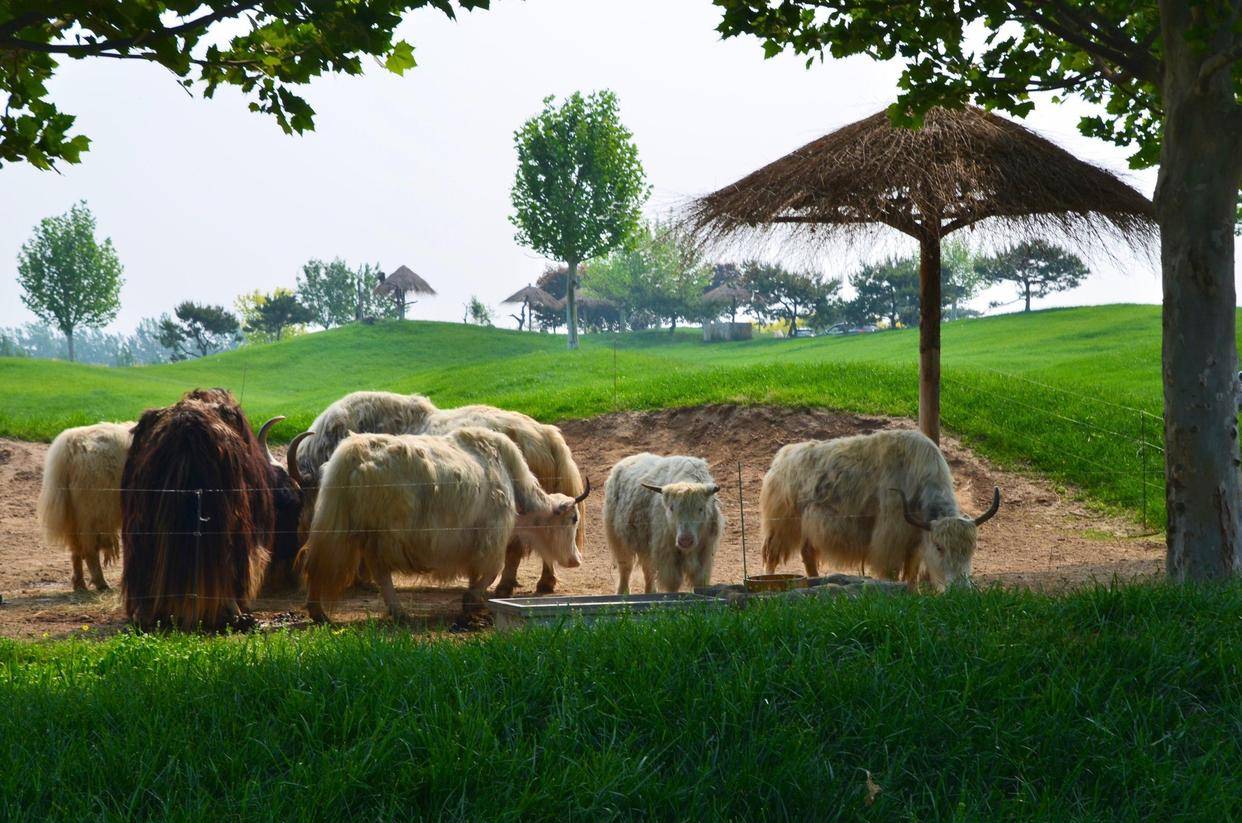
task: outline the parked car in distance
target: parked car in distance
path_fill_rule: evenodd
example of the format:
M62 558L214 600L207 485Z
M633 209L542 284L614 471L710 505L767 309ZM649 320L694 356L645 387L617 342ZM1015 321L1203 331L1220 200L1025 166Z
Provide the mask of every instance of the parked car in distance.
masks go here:
M825 333L828 335L844 335L849 333L851 326L847 323L837 323L827 329Z
M847 323L839 323L832 326L826 330L825 334L830 335L845 335L870 333L878 331L878 327L873 324L864 324L858 325Z
M793 338L814 338L816 335L813 329L802 327L804 328L795 328L789 337Z
M879 331L879 328L873 324L866 324L858 326L852 328L850 333L871 333Z

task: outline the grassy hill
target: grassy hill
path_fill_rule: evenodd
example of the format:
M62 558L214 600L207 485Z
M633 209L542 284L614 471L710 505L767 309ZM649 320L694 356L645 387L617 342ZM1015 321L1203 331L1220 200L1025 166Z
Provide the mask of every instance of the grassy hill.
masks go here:
M282 440L305 428L326 405L348 392L365 388L426 393L443 407L478 401L513 408L550 422L621 409L645 409L713 402L809 404L862 412L913 416L917 409L917 331L900 330L855 337L704 344L696 331L584 336L580 351L566 352L562 337L439 323L410 322L349 327L177 364L119 369L38 360L0 359L0 435L48 440L65 427L106 419L132 419L148 406L167 404L194 386L226 386L238 394L255 420L282 413L290 418L275 433ZM1158 419L1161 406L1159 373L1160 319L1158 307L1119 305L1045 311L947 323L943 335L944 382L943 417L947 428L1001 463L1026 466L1082 488L1098 501L1134 510L1142 507L1145 483L1148 513L1159 520L1161 472L1158 453L1142 443L1160 444Z

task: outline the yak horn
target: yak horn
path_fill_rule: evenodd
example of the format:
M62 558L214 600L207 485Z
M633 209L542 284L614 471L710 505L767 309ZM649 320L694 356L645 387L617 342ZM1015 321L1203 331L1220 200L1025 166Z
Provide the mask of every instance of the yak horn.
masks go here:
M979 526L991 519L998 511L1001 501L1001 493L999 487L995 485L994 490L993 500L989 509L974 519L975 526Z
M663 492L662 486L651 484L645 482L641 482L640 485L645 488L653 492L658 494L662 494Z
M292 439L288 447L286 458L287 462L287 470L290 477L300 488L304 485L304 481L300 471L300 467L297 458L298 447L301 441L315 434L311 431L307 431L299 434Z
M591 491L591 485L589 477L585 480L585 488L582 493L574 498L574 503L577 504L581 503L587 498Z
M711 485L707 487L707 491L709 495L716 495L719 491L719 485Z
M905 520L910 524L920 529L930 531L930 526L925 522L915 515L910 506L910 502L902 490L898 489L891 489L895 492L900 495L903 506L903 513Z
M269 461L272 462L272 456L267 441L268 433L273 425L286 419L284 416L276 416L263 423L257 435L257 439L259 444L263 449Z

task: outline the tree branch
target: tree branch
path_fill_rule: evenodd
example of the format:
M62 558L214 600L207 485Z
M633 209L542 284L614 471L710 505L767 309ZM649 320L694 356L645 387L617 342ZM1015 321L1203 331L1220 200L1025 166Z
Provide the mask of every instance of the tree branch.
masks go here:
M1016 13L1035 22L1060 39L1112 64L1136 81L1155 83L1160 82L1158 66L1150 54L1136 54L1114 48L1095 39L1087 33L1075 28L1074 15L1070 14L1070 24L1066 23L1063 16L1050 17L1043 10L1050 4L1018 0L1014 4ZM1067 11L1065 5L1058 1L1051 4L1054 12L1059 11L1064 15ZM1094 33L1094 28L1085 25L1086 32Z
M259 4L259 0L244 0L178 25L154 30L133 36L84 44L65 44L43 43L9 37L0 38L0 48L31 51L53 54L63 54L73 57L102 56L113 56L110 52L142 46L153 41L174 37L187 32L205 28L216 22L232 17Z
M1228 49L1222 50L1202 63L1198 77L1199 88L1204 88L1216 73L1242 58L1242 42L1238 42Z

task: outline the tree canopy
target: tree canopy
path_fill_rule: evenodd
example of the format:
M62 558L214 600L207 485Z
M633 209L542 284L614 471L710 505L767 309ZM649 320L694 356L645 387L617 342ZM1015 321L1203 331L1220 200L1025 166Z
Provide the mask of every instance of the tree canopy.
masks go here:
M992 256L982 258L975 263L976 271L990 284L1012 283L1017 285L1019 296L1024 302L1026 312L1031 311L1031 300L1077 287L1091 272L1078 256L1044 240L1032 240L1018 243Z
M43 219L35 229L33 236L22 246L18 256L18 283L22 287L22 303L39 318L59 329L66 337L68 356L71 361L75 359L74 332L80 327L97 328L112 321L119 311L122 280L122 266L109 238L99 242L95 238L96 220L84 201L73 206L63 215Z
M488 0L220 0L6 0L0 6L0 97L7 103L0 115L0 164L24 162L46 170L61 162L76 163L90 144L87 136L74 132L75 116L58 108L51 84L61 60L98 57L152 63L172 73L187 91L198 87L209 98L221 87L237 87L249 100L249 110L271 115L287 134L314 129L314 109L295 89L326 72L359 75L370 57L398 75L415 65L413 46L393 36L407 11L430 6L453 18L457 9L488 8Z
M551 96L544 99L542 112L526 121L513 136L519 159L511 194L513 210L510 220L516 228L516 241L554 260L564 261L570 271L583 261L603 255L625 243L637 229L641 218L641 207L650 193L631 132L621 123L616 95L606 90L584 96L577 91L558 105ZM570 348L577 348L575 283L569 281L566 290L566 312Z
M171 352L170 359L176 361L205 356L234 347L237 343L240 326L237 318L222 306L201 304L186 300L175 308L173 318L166 314L160 320L158 342Z

